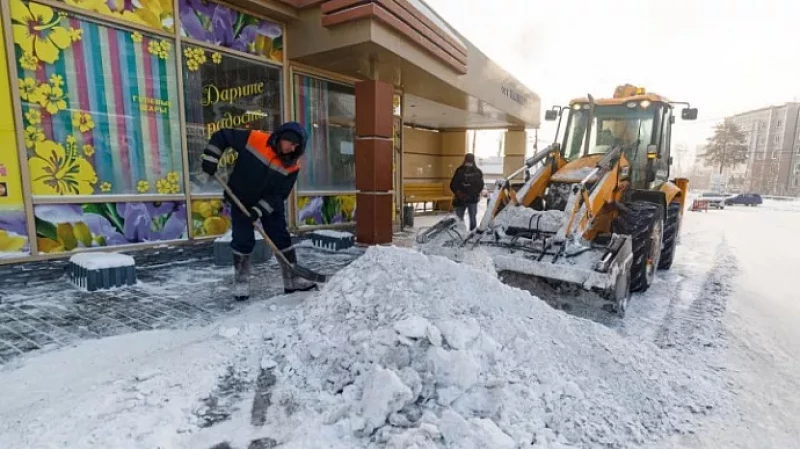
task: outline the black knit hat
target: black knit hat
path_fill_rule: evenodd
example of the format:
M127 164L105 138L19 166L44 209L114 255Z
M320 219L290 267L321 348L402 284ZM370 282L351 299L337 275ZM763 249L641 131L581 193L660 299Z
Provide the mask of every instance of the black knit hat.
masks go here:
M301 136L297 133L293 131L289 130L283 132L280 136L280 140L285 140L294 144L299 145L301 144Z
M470 153L465 154L464 163L475 163L475 158L474 154Z

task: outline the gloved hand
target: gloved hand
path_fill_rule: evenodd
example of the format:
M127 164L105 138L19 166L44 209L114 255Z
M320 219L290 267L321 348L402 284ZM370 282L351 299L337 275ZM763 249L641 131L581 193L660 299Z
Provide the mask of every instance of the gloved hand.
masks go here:
M251 220L255 223L259 222L260 221L262 217L262 213L261 209L256 206L252 206L254 207L250 207L248 211L250 215Z
M218 165L210 161L204 159L203 158L201 167L203 171L204 172L213 177L217 171Z

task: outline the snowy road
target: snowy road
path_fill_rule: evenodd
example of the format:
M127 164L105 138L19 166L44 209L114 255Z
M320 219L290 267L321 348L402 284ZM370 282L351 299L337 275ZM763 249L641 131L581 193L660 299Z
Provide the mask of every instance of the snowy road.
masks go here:
M732 274L730 294L724 320L728 346L718 355L736 395L735 400L740 416L721 418L709 423L704 430L689 438L676 439L656 447L683 448L800 448L800 295L797 288L797 268L800 264L800 242L797 231L800 220L800 203L771 202L759 208L729 207L724 210L705 213L686 213L686 232L676 266L678 273L688 264L704 263L696 249L722 244L734 259L736 268Z

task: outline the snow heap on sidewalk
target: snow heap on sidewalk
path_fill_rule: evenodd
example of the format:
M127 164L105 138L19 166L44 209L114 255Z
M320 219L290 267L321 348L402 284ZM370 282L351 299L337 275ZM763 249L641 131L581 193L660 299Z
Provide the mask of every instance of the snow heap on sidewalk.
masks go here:
M493 275L441 258L399 248L372 248L266 333L262 368L273 370L277 378L267 423L268 433L286 448L342 447L433 448L622 448L671 434L692 431L697 416L715 407L719 387L701 371L693 371L670 358L653 345L633 342L594 322L578 319L553 309L527 293L501 284Z

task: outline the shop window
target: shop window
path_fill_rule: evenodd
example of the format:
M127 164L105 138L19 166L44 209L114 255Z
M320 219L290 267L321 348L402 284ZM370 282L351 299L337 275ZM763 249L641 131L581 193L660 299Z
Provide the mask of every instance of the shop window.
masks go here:
M0 79L0 149L0 214L0 259L20 258L28 255L30 250L21 179L21 173L18 155L15 124L11 96L8 67L5 63L6 57L6 50L4 37L0 32Z
M180 240L187 237L187 216L185 202L133 202L37 205L33 208L36 219L36 234L39 253L57 253L95 247L110 247L137 243Z
M311 226L330 225L351 223L355 221L356 199L356 194L346 195L308 196L300 196L298 199L298 225L303 226Z
M182 164L174 45L170 39L117 29L87 21L44 5L12 0L12 19L15 29L45 29L39 34L14 33L16 69L19 80L26 148L33 196L84 196L102 194L180 194L182 190Z
M109 19L127 22L170 33L174 32L174 23L173 0L104 1L88 0L55 0L93 13L99 14Z
M279 24L252 16L226 6L205 0L179 0L179 8L181 27L181 35L198 41L260 56L274 62L283 62L283 27ZM173 0L159 0L171 2Z
M305 126L309 136L309 142L298 181L299 192L322 191L347 192L355 191L355 157L354 153L355 133L355 91L353 87L302 75L294 75L295 119Z
M190 177L193 193L222 193L221 185L201 171L202 152L212 134L221 128L252 129L270 131L280 126L282 120L281 95L281 68L193 46L185 46L183 51L184 79L184 97ZM220 175L227 176L236 159L236 153L229 149L220 160Z

